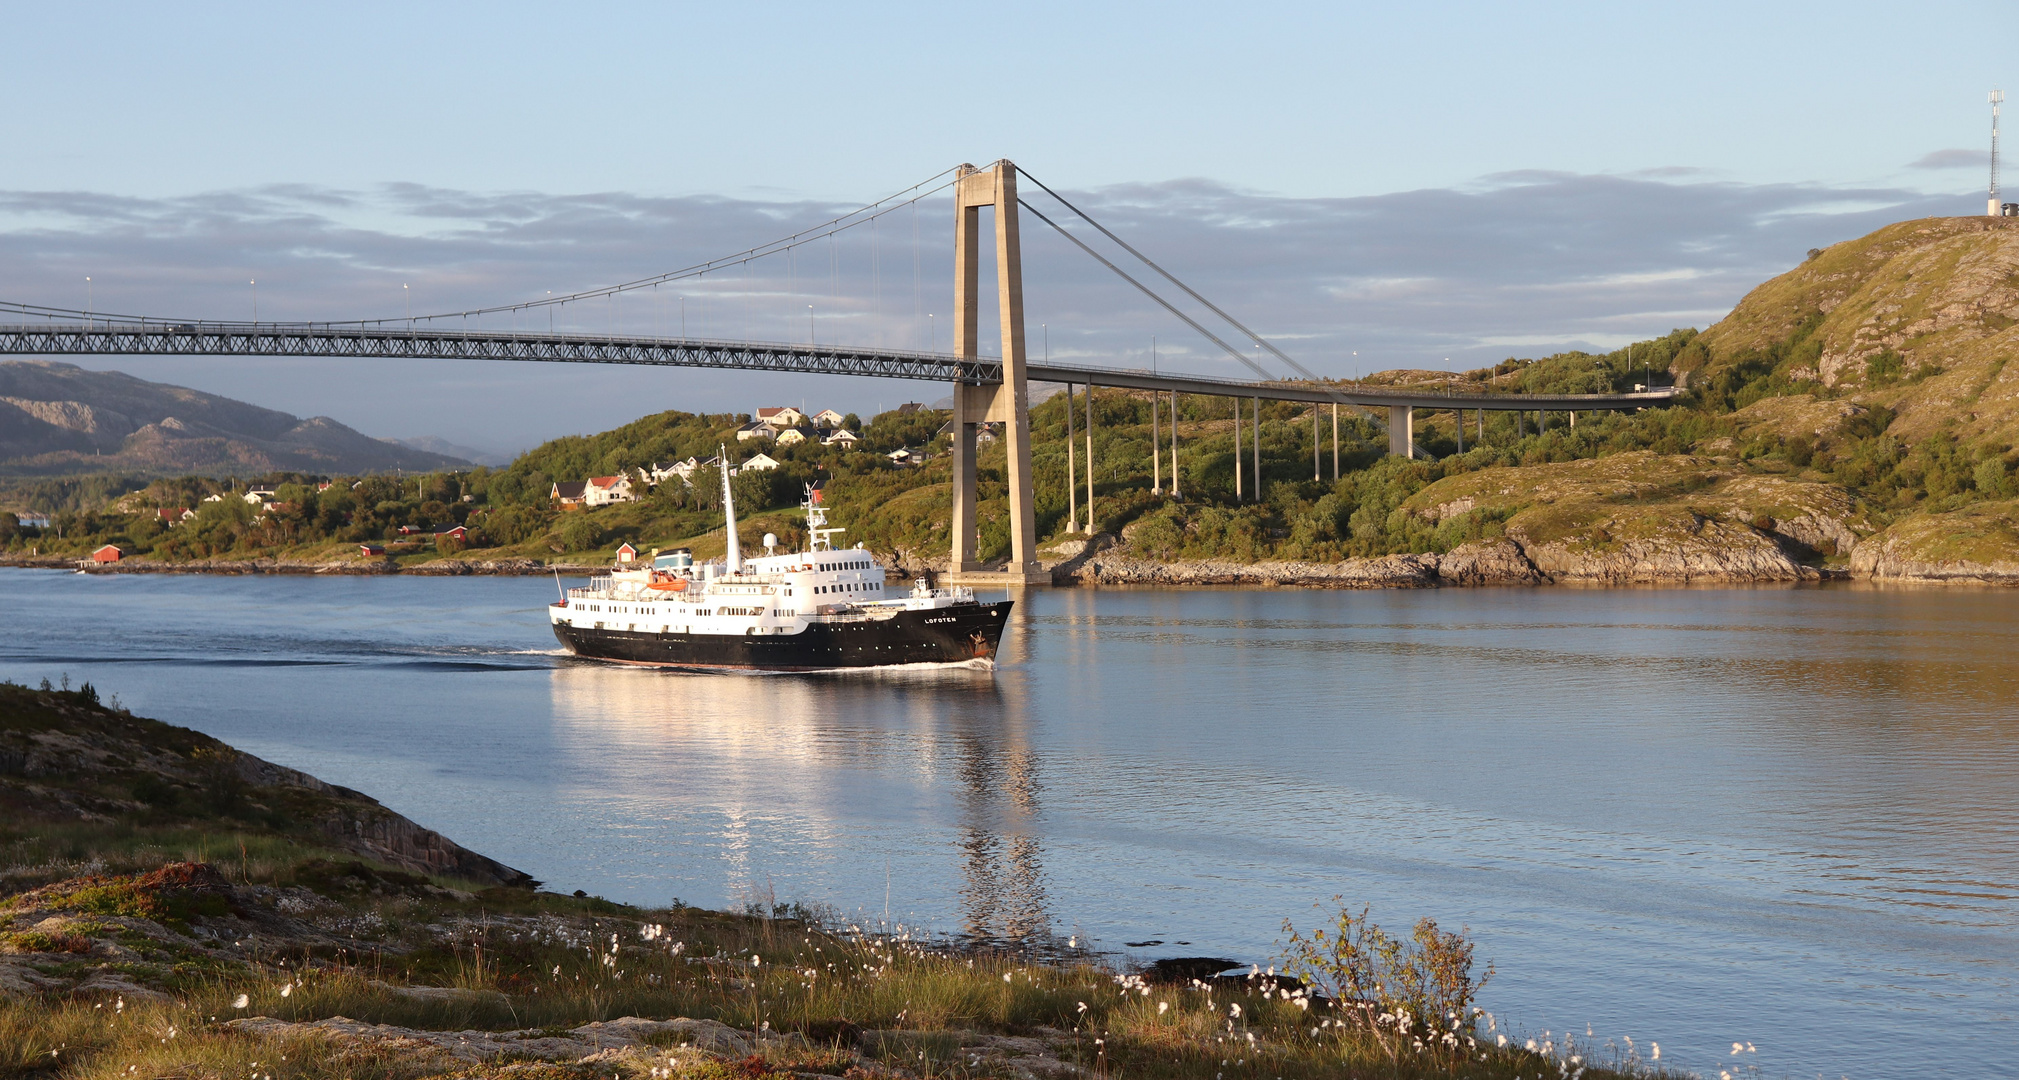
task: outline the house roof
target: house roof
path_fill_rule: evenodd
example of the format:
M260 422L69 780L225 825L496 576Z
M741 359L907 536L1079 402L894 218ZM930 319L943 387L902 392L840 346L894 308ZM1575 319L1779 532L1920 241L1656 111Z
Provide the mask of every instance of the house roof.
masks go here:
M593 477L588 480L587 484L600 488L608 488L616 486L620 481L628 484L628 477L620 475L616 476Z
M586 482L571 481L567 482L556 482L553 487L552 495L556 498L565 499L581 499L585 493L587 486Z
M435 526L432 531L437 535L441 535L459 532L467 532L466 526L453 523L449 523Z

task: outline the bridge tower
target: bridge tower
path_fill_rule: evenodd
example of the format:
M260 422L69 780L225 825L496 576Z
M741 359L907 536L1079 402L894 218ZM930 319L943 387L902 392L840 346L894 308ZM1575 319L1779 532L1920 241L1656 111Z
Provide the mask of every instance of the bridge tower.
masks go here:
M964 164L957 169L956 196L954 330L955 353L965 359L979 358L979 262L982 208L992 208L1003 378L999 384L954 386L952 538L948 583L1009 586L1050 583L1037 559L1022 278L1015 165L1004 159L983 170ZM977 560L976 439L978 424L1001 422L1008 454L1011 556L1004 571L986 571Z

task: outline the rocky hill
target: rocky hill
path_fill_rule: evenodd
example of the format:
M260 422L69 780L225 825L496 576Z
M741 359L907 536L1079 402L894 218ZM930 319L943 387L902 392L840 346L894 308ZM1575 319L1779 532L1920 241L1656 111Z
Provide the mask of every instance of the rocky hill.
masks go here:
M366 436L328 417L302 418L212 394L49 360L0 361L0 472L23 476L113 471L156 475L262 473L282 470L352 474L396 470L424 471L468 465L465 460Z
M1962 441L1994 440L2006 448L2019 444L2019 368L2007 365L2019 352L2019 218L1962 217L1909 220L1817 252L1800 266L1755 288L1727 317L1701 334L1698 361L1710 370L1735 364L1801 338L1800 346L1780 358L1780 375L1791 384L1814 383L1824 396L1888 408L1899 417L1889 432L1910 442L1945 432Z

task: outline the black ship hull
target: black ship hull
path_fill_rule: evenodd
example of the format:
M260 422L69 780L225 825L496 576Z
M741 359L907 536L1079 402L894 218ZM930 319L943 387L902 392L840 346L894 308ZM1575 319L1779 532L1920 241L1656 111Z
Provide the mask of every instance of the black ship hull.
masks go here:
M950 664L993 659L1014 601L989 604L959 604L945 608L901 611L890 618L817 623L794 635L683 634L591 628L554 623L556 638L578 657L670 668L811 671L918 664Z

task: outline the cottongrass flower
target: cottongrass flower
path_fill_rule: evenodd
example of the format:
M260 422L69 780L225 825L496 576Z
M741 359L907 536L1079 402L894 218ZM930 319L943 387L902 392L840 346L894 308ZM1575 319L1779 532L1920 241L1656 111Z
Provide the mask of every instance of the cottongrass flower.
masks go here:
M1651 1042L1651 1060L1660 1060L1661 1053L1658 1042Z
M1158 1013L1160 1017L1167 1012L1169 1008L1169 1003L1166 1001L1160 1001L1158 1007Z
M283 984L280 990L281 997L285 998L290 996L293 988L293 983Z
M249 995L242 993L233 1000L232 1007L235 1009L243 1009L249 1006Z

